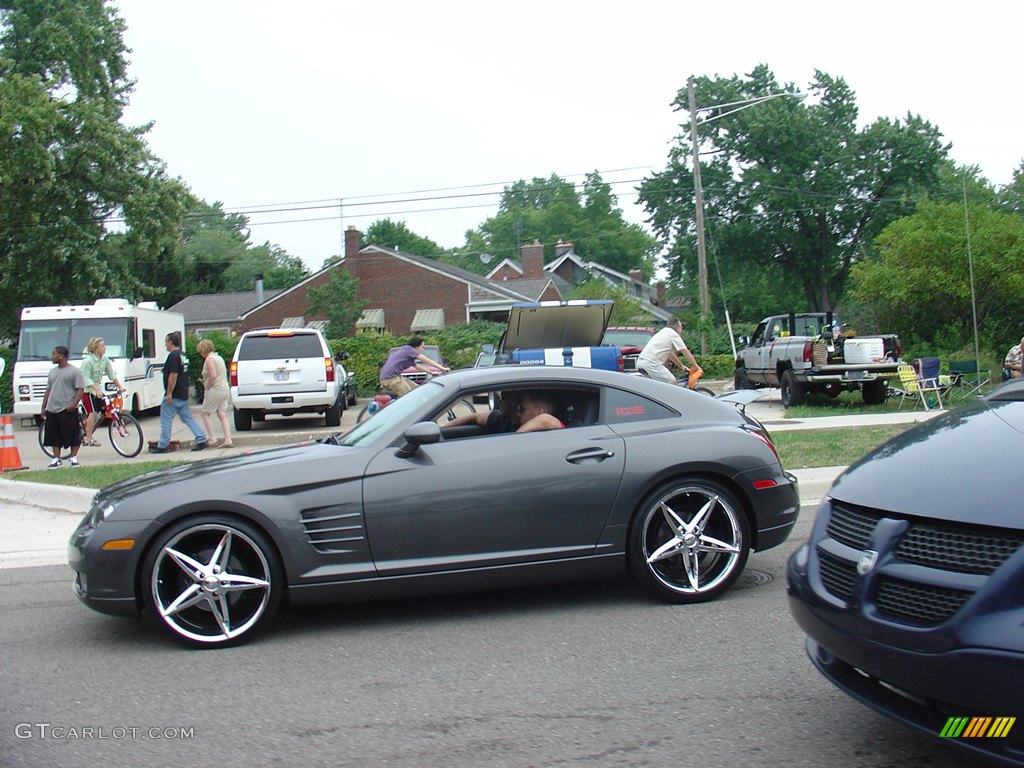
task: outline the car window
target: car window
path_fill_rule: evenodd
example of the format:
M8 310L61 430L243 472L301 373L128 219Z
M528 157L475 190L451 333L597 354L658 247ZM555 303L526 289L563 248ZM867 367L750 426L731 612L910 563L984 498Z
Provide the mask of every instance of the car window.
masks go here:
M638 330L610 330L606 332L602 342L603 345L644 347L653 335L652 331Z
M603 415L603 421L610 424L621 423L628 423L647 420L669 418L679 416L676 412L661 404L630 391L612 388L607 388L605 395L605 401Z
M436 396L438 385L429 383L420 386L381 409L374 415L359 424L338 441L339 445L352 446L372 441L376 436L403 422L408 426L410 415Z
M314 334L295 334L278 336L261 335L245 337L239 347L238 356L238 361L294 358L317 358L325 356L318 336Z
M599 423L600 403L600 392L598 388L568 387L539 388L535 386L494 390L483 389L461 393L437 412L433 419L443 428L446 439L458 439L513 432L518 424L519 415L515 407L520 397L527 392L550 400L555 408L554 415L568 428L593 425ZM452 432L454 422L465 425L467 414L487 414L494 410L504 414L500 420L496 415L490 429L456 428Z

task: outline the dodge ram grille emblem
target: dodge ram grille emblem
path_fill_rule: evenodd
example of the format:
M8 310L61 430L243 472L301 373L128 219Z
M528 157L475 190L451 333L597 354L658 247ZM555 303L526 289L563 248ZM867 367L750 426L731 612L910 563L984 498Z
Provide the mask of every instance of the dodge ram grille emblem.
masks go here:
M878 557L878 551L866 550L862 554L857 564L857 572L862 576L871 572L875 565Z

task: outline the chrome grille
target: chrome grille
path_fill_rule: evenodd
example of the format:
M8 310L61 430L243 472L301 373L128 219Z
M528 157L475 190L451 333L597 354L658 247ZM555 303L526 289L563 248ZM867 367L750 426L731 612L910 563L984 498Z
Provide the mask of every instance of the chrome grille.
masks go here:
M952 617L964 604L972 596L973 592L945 588L915 583L899 579L886 578L881 580L875 603L880 612L894 618L921 625L934 626Z
M1024 544L1024 536L1006 532L964 527L915 524L903 537L896 551L896 556L905 561L948 571L986 575L991 573Z
M833 502L828 525L828 533L832 538L856 549L863 549L867 547L871 534L881 515L877 513L870 513Z
M853 592L856 570L855 564L836 557L820 549L818 553L820 577L827 591L834 596L845 601L849 599Z

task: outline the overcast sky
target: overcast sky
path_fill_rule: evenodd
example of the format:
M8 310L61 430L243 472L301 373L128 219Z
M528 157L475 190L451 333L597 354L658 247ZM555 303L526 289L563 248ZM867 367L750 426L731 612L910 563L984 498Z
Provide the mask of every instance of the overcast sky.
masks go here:
M764 61L782 82L804 90L817 69L845 79L856 93L862 122L917 113L941 128L957 163L977 165L994 184L1007 184L1024 157L1019 52L1024 6L1015 2L803 2L573 1L465 2L383 2L223 0L118 0L136 88L126 120L133 124L155 121L147 140L157 156L201 198L250 215L252 242L278 244L314 269L341 250L342 229L352 224L362 230L386 215L446 247L461 245L465 234L495 212L499 193L506 183L555 173L575 182L596 169L611 185L628 220L643 222L635 190L639 179L662 167L684 116L669 107L688 76L742 75Z

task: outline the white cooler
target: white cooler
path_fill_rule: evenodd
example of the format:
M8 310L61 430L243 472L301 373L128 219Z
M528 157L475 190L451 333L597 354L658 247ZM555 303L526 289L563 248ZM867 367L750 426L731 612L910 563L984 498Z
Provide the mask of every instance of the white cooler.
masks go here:
M856 337L847 339L844 343L844 359L847 364L864 364L883 361L884 357L884 341L880 338L866 337L862 338Z

